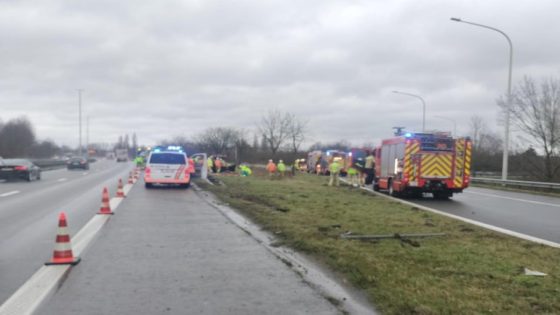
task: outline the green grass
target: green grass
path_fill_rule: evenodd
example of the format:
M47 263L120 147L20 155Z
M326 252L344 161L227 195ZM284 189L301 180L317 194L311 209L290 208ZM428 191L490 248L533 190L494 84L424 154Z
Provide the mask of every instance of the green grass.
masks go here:
M503 235L411 207L346 186L326 187L327 178L307 175L275 181L258 175L248 178L220 176L226 186L204 186L223 200L279 237L279 243L311 255L337 272L356 287L364 291L380 311L386 314L532 314L539 313L560 314L560 250ZM417 240L418 247L394 239L369 242L339 239L339 235L347 230L355 234L377 234L443 232L448 236ZM522 274L523 267L547 273L546 277L530 277Z

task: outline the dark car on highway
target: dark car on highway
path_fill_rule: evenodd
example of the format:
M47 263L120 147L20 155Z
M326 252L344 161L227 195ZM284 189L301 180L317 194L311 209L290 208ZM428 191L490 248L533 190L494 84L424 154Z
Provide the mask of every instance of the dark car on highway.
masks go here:
M87 158L81 157L72 157L74 158L70 158L67 162L67 168L68 170L73 169L81 169L88 170L89 168L89 162Z
M23 179L28 181L37 180L41 180L41 169L30 161L25 159L3 159L0 165L0 179L8 180L19 179Z

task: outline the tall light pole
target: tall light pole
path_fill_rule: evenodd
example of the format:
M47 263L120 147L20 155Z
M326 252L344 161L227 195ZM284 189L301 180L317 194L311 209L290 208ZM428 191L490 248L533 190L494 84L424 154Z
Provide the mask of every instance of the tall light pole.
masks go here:
M86 157L89 158L89 117L90 119L89 115L87 116L86 117Z
M507 98L505 122L505 134L503 155L502 174L502 180L507 180L508 169L509 143L509 133L510 117L511 101L512 97L511 92L512 70L513 54L513 47L512 42L509 37L506 33L496 28L476 23L465 21L459 18L451 18L452 21L464 23L488 29L495 31L503 35L506 39L509 45L509 70L508 75Z
M405 95L417 98L418 99L422 102L423 108L423 115L422 128L422 132L425 132L426 111L426 104L424 100L421 96L414 94L409 93L400 91L392 91L393 93Z
M79 114L79 147L78 152L79 150L79 156L82 156L82 89L78 89L78 94L79 100L78 104Z
M446 117L442 116L434 116L434 117L450 121L453 123L454 127L453 136L456 137L457 137L457 125L456 120Z

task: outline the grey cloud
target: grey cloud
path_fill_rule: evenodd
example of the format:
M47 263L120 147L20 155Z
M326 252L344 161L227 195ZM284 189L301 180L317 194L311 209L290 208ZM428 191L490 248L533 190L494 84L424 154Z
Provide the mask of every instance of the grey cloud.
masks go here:
M433 117L437 115L457 119L461 133L467 131L466 118L474 113L487 116L489 124L496 124L499 112L494 100L506 91L507 46L500 34L449 21L449 17L454 16L499 27L510 34L516 46L514 79L526 74L535 76L558 75L559 27L556 16L560 5L553 1L541 1L538 6L531 1L411 1L244 1L82 1L0 2L0 36L4 39L0 51L0 117L5 120L20 114L29 115L41 137L72 145L77 144L77 88L84 89L84 116L91 116L92 141L113 142L120 134L137 132L140 141L149 143L177 135L191 135L211 126L231 126L253 130L263 112L273 107L293 112L308 120L312 135L310 142L347 139L356 144L373 141L391 134L391 126L402 125L418 130L421 126L421 106L417 100L393 94L392 89L421 94L427 100L429 128L451 129L450 122Z

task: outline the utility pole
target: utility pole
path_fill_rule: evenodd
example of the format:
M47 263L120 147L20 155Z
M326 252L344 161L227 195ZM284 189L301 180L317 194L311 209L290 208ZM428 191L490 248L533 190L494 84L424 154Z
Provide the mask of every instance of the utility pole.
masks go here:
M87 116L86 117L86 155L89 159L89 117L90 119L89 115Z
M79 103L78 101L79 117L79 151L78 149L79 156L82 156L82 89L78 89Z

